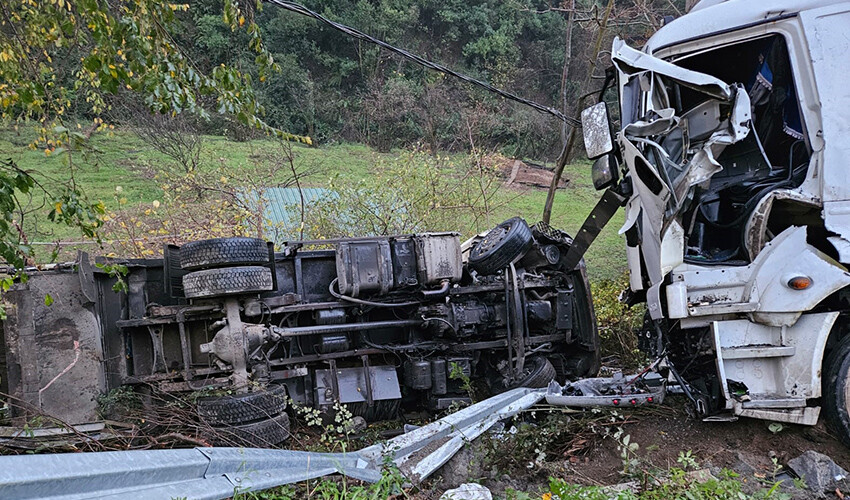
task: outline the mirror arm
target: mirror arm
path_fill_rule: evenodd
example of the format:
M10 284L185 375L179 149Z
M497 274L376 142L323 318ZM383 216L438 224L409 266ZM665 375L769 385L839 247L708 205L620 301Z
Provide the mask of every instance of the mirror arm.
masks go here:
M614 79L615 79L616 75L615 67L612 65L605 69L605 79L602 86L597 99L597 102L602 102L604 99L604 95L607 90Z

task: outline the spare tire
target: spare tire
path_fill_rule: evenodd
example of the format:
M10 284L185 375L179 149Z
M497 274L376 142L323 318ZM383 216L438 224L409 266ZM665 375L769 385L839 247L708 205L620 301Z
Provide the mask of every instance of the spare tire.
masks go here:
M214 397L199 398L197 402L198 415L206 422L214 426L240 424L266 419L279 415L286 409L287 403L285 385L272 385L268 389L255 392Z
M290 418L285 412L272 418L253 423L219 428L214 428L215 434L209 439L214 446L238 446L264 448L272 447L286 440L290 434Z
M231 237L202 240L186 243L180 247L180 263L182 268L186 270L195 270L213 267L265 264L269 261L268 243L262 239L245 237Z
M533 242L532 232L527 224L522 218L514 217L498 225L489 232L471 249L468 260L469 266L480 274L485 275L493 274L506 267L520 258L528 251Z
M202 298L271 291L273 287L273 279L271 270L265 267L253 266L210 269L188 273L182 277L184 293L187 298Z
M543 388L547 387L549 383L556 378L557 374L553 365L546 357L540 356L534 356L525 360L524 373L515 383L510 386L511 389L520 387L535 388Z

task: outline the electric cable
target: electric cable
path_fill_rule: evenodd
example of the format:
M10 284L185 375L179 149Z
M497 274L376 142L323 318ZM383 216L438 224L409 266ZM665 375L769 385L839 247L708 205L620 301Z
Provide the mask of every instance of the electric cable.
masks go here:
M574 127L581 127L581 122L564 114L556 109L523 98L512 93L495 87L489 84L453 70L445 66L425 59L417 55L366 34L356 29L331 20L299 4L283 0L264 0L267 2L289 11L313 18L353 38L373 44L403 57L419 65L459 79L466 82L477 86L502 97L531 107L541 112L549 114Z

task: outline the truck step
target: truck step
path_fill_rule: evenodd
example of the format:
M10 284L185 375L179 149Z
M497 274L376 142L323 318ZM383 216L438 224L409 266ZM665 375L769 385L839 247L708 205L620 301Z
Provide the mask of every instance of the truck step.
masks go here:
M770 398L760 399L755 397L749 401L742 402L741 406L745 409L778 409L801 408L806 407L806 398Z
M777 357L789 357L795 354L795 346L781 346L761 345L759 346L727 347L722 348L721 352L722 358L726 360L733 359L772 358Z

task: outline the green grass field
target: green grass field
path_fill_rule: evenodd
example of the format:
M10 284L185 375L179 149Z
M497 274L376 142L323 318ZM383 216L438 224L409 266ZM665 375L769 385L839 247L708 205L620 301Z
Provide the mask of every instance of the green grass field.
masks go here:
M126 206L149 204L163 196L157 179L153 178L150 166L168 160L130 132L120 131L95 135L91 142L97 152L86 157L76 154L70 166L66 155L48 156L44 152L27 149L31 138L24 130L20 132L8 128L0 130L0 158L13 160L23 169L37 172L47 179L67 179L69 170L73 168L75 181L92 201L102 200L109 211L117 208L116 186L122 186L121 197L126 198ZM380 164L391 160L401 152L379 153L361 144L334 144L314 148L294 145L295 162L299 169L309 174L302 184L313 187L326 187L332 178L336 184L353 183L371 175ZM590 183L589 163L579 162L566 168L568 187L558 191L551 224L574 235L600 196ZM254 166L270 160L268 152L280 146L274 141L263 139L241 142L235 142L219 136L204 136L202 165L225 165L229 169ZM624 242L616 233L623 220L622 212L602 232L586 256L589 274L594 280L618 277L625 269ZM531 222L539 221L546 198L546 190L537 188L502 188L496 196L495 222L517 215ZM45 220L48 208L44 207L45 217L38 217L39 240L43 242L80 240L79 230L50 224ZM432 230L456 230L467 236L475 232L471 227L445 227ZM287 169L281 169L278 179L262 180L270 185L286 180L289 174ZM464 155L452 155L455 164L463 164ZM45 200L33 199L32 206L39 207Z

